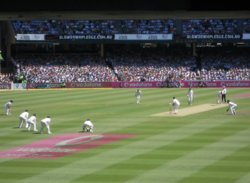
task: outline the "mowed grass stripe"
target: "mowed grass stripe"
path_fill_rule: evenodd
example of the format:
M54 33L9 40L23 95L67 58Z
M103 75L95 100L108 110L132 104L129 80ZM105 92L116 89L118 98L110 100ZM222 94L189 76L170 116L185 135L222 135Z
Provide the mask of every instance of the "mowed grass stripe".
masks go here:
M201 122L198 122L186 125L177 129L171 130L157 135L151 136L147 138L141 140L118 148L110 151L106 151L93 157L86 159L79 160L60 168L54 169L48 172L41 173L40 175L36 175L18 182L21 183L30 183L36 180L43 180L47 177L50 177L50 179L46 181L47 183L54 182L68 183L85 175L92 174L96 172L120 162L126 161L135 156L149 152L155 149L165 145L174 143L179 140L184 139L195 134L223 124L226 122L207 123L209 121L205 120ZM67 170L72 170L69 172L65 171ZM107 159L110 161L103 161Z
M60 115L65 116L63 115L67 116L69 115L70 117L73 116L76 109L72 106L74 105L70 106L64 105L64 100L58 99L63 102L57 103L56 104L49 107L47 107L48 111L52 111L53 108L58 107L56 108L61 107L60 110L58 110L60 113L57 112L55 115L56 116ZM138 106L134 105L132 106L127 106L126 105L127 109L126 113L124 113L125 115L128 113L134 112L135 113L140 111L141 113L145 111L145 108L145 107L140 109ZM83 105L83 107L82 111L86 112L88 115L88 112L92 113L91 111L95 110L98 114L98 110L102 110L103 111L103 107L98 108L97 105L93 105L92 107L88 107L86 110L86 106ZM114 108L116 108L120 107L122 106L117 105L118 106L109 105L111 106L105 106L105 109L111 109L108 111L112 111L112 114L110 115L115 115L115 114L119 115L121 110L122 112L123 110L123 108L122 108L118 111L115 113L113 112L115 112ZM47 104L51 102L46 100L44 105L41 105L41 102L38 102L38 105L34 107L33 107L33 111L40 111L41 108L44 108L44 106L49 105ZM157 109L155 105L154 107L149 106L145 106L147 107L146 110L148 112L150 112L151 108L156 109ZM106 111L102 112L105 116ZM79 108L77 112L81 111ZM54 94L57 91L53 91ZM55 123L57 123L57 120L55 120ZM39 106L39 108L35 108L38 106ZM80 93L78 90L77 93ZM46 115L46 113L42 114L45 115ZM120 90L123 91L124 93L124 90ZM61 92L62 91L58 92L61 93ZM34 109L38 109L36 110L34 110ZM149 90L152 91L154 90ZM135 109L137 110L132 110ZM131 107L131 111L130 109ZM67 119L66 117L65 119ZM17 121L16 123L18 123ZM78 102L79 104L79 101ZM81 104L80 105L81 107ZM136 107L138 108L135 108Z
M210 165L188 178L182 180L181 183L203 182L208 181L206 182L211 182L215 181L215 178L218 178L223 181L229 183L239 182L237 181L239 178L239 181L249 182L249 176L248 178L246 174L248 174L250 166L250 154L249 156L250 145L249 145L244 148L241 148L241 149Z
M73 112L77 113L80 112L75 110L82 110L85 114L86 107L87 107L89 111L98 110L98 106L100 106L100 110L102 110L108 106L103 107L102 105L98 105L98 102L91 107L89 109L89 104L82 104L81 101L78 96L75 96L75 100L70 99L69 101L71 101L73 105L65 105L64 101L68 99L63 95L60 99L59 96L55 97L53 96L52 98L57 98L55 99L57 100L53 99L54 101L53 102L49 95L47 96L49 97L45 97L40 100L37 99L34 103L29 103L29 101L34 101L29 98L25 98L25 100L18 102L19 104L14 103L13 108L13 115L17 116L26 108L30 108L32 112L37 112L39 116L39 111L42 111L44 114L44 109L48 111L50 111L46 113L51 113L52 109L56 108L60 109L55 111L60 112L55 114L57 115L61 115L61 113L66 115L70 114L74 114ZM117 108L117 106L113 106L109 106L112 110L113 107ZM15 120L18 121L17 117ZM17 107L17 106L21 106L22 107ZM109 99L110 98L106 99L109 100ZM79 109L76 108L79 107ZM102 113L105 114L105 112Z
M67 132L65 131L72 132L78 132L79 129L80 131L80 126L83 120L82 115L81 117L82 112L89 114L89 112L87 111L93 111L92 107L91 109L85 110L80 109L80 115L73 112L79 112L72 106L67 106L63 105L63 101L66 99L63 95L61 100L58 95L57 101L62 101L62 102L54 103L54 104L43 99L40 102L40 98L37 102L39 104L32 108L32 112L35 111L43 111L43 114L41 114L37 113L39 119L38 120L47 115L52 113L52 118L53 122L52 129L56 129L56 133L61 132ZM109 107L113 112L112 116L116 116L114 115L115 110L112 108L119 109L117 115L121 116L119 112L121 111L125 112L126 115L132 112L136 112L137 111L130 107L131 106L126 106L127 110L123 108L118 108L118 106L110 106L104 108L108 110ZM69 127L66 129L62 129L60 132L60 127L55 126L58 123L63 123L61 124L68 123L66 124L72 123L76 125L73 127ZM18 140L14 143L7 143L9 142L4 140L3 144L8 144L7 148L11 145L15 145L19 143L22 144L26 143L26 139L23 143L23 138L18 138ZM120 123L120 128L125 126L119 122L117 125L117 121L122 121L121 120L120 118L115 120L116 126L114 125L112 130L116 130ZM17 118L13 120L14 122L14 126L15 128L18 124L18 118ZM18 129L10 131L16 136L16 133L20 131L19 129ZM57 108L57 113L53 113L51 112L56 106ZM106 124L104 128L100 128L103 132L103 129L110 130L107 126ZM95 112L96 110L98 114L98 108L95 106L93 106ZM46 109L47 113L42 110L46 105L47 105ZM67 117L73 117L71 116L75 116L75 118L71 118L70 120L67 120ZM65 116L65 118L59 119L58 115L59 116L61 117ZM49 96L51 97L46 97L46 99L49 99L54 97ZM99 109L100 110L104 110L102 106ZM104 116L104 114L109 114L106 112L102 112ZM136 124L136 121L134 120L133 124ZM128 121L125 121L128 123L123 123L129 125ZM11 133L6 130L5 130L6 133ZM112 123L113 120L107 122ZM27 101L31 101L29 98L28 100L24 100ZM7 139L11 136L6 136ZM55 92L56 91L51 92L54 94ZM74 102L77 104L77 101ZM141 121L136 120L138 121L137 123ZM33 105L29 105L27 106L31 106ZM38 122L38 126L40 125ZM33 140L35 139L31 139L29 140ZM58 92L61 93L61 91ZM88 116L91 117L91 115ZM24 131L24 129L21 130ZM78 102L79 104L79 99ZM136 105L135 106L138 108Z
M58 134L77 131L85 118L90 117L96 125L96 133L110 132L117 133L134 133L138 135L133 139L129 139L108 145L71 156L51 161L23 159L21 160L12 160L0 159L0 170L9 165L13 166L13 172L7 175L12 178L0 178L0 182L19 182L22 178L24 183L29 177L36 182L43 182L47 179L45 175L54 176L60 179L59 175L66 174L69 176L73 175L75 179L71 180L66 179L65 182L74 182L82 180L85 176L90 175L92 176L105 174L112 176L113 167L121 167L119 174L123 175L112 182L120 182L121 179L127 180L143 173L151 169L149 167L158 168L167 158L168 161L175 160L179 156L183 156L187 153L209 143L216 140L218 134L224 135L228 135L232 132L228 128L216 130L217 124L214 128L210 128L200 133L211 131L210 135L204 136L189 135L189 137L178 140L173 140L171 145L165 145L165 141L168 137L167 133L182 127L185 132L185 125L193 123L218 123L219 127L225 126L219 121L232 122L237 121L237 123L229 123L232 128L236 128L235 132L239 130L238 125L242 127L247 127L247 114L244 116L239 115L234 118L232 116L226 115L224 109L204 113L180 119L160 118L156 119L147 117L152 113L158 112L165 107L169 99L175 94L185 102L187 89L143 89L142 104L136 106L134 94L135 89L117 89L119 90L102 91L92 90L62 91L42 91L38 94L30 95L20 95L20 92L15 95L10 94L1 96L1 101L7 102L3 98L9 99L15 96L17 103L14 103L13 116L8 117L0 116L0 121L4 120L4 123L0 123L1 127L0 130L5 133L0 140L1 148L4 149L10 146L16 146L34 141L41 138L42 139L49 137L48 135L38 135L28 134L15 129L8 130L8 125L12 127L16 126L17 122L17 116L28 103L33 111L39 110L39 119L49 112L53 114L52 133ZM202 103L206 101L214 100L218 89L195 89L197 103ZM35 166L38 171L41 161L49 168L43 168L38 172L24 173L20 179L16 178L14 172L25 171L25 168ZM162 145L155 145L151 148L153 141L149 143L145 140L158 134L162 134L162 140L158 142ZM248 109L249 103L245 99L237 101L240 107L239 110ZM145 148L145 150L138 154L133 151L138 149L130 144L139 143L146 143L137 148ZM228 89L234 94L240 92L247 93L248 89ZM55 104L54 106L48 107L50 105L50 96ZM138 168L145 167L142 171L133 169L133 165ZM36 180L35 177L40 174L43 180ZM98 177L107 182L111 178ZM121 148L125 151L116 156L115 152L120 152ZM87 167L92 167L89 175L87 171ZM11 168L7 168L4 172L8 173ZM195 174L191 176L202 176L202 174ZM40 97L40 95L48 95L48 97ZM104 156L103 153L108 153L104 160ZM186 107L182 101L182 107ZM51 174L47 174L48 171L52 171ZM248 159L248 156L241 159ZM100 102L100 98L105 100ZM39 107L39 103L44 104ZM135 163L130 163L132 159ZM166 152L165 148L170 149ZM21 167L17 164L24 165ZM47 106L44 102L48 102ZM126 156L122 158L119 156Z
M99 171L92 174L86 175L74 181L75 182L97 182L102 180L102 182L123 182L132 179L140 174L145 174L145 172L152 170L160 166L165 163L170 162L183 156L186 154L204 147L208 145L216 142L224 138L235 134L245 128L244 126L238 127L232 123L225 127L225 125L222 125L214 127L188 137L184 139L179 140L174 143L168 144L152 150L152 151L140 154L129 159L123 162L109 166L109 167ZM161 139L161 141L167 141L167 139ZM116 178L112 177L112 175L116 175ZM145 147L137 147L140 148L147 148ZM137 148L133 150L137 151ZM153 143L159 143L158 142Z
M231 154L249 145L249 141L244 140L250 135L250 129L246 129L234 135L225 138L219 141L212 144L208 145L201 149L191 152L180 158L167 163L158 168L152 170L140 175L135 179L134 179L125 183L142 182L146 183L154 181L154 178L157 177L157 180L161 182L166 181L170 183L175 183L194 174L202 169ZM237 143L232 143L232 141L235 142Z
M80 99L85 99L87 100L99 97L101 98L103 96L109 96L106 92L108 91L103 92L97 91L99 92L87 91L64 91L56 90L54 91L47 91L39 92L33 91L19 94L18 98L16 102L14 100L14 104L17 103L16 106L23 106L24 103L30 104L34 104L39 105L44 104L44 103L48 105L55 102L59 101L63 101L61 99L64 101L70 101L70 99L74 101L78 101Z
M65 104L79 105L85 106L92 105L98 105L115 104L117 105L127 103L125 102L129 100L128 99L124 93L121 95L114 95L105 93L104 92L102 97L99 93L95 95L78 93L79 94L63 95L58 95L55 97L56 96L47 95L43 98L39 100L40 99L36 99L36 102L32 102L32 100L31 99L20 102L19 106L21 106L23 107L25 103L30 104L36 104L40 106L41 107ZM130 101L134 103L134 96ZM64 102L66 101L70 101L70 103ZM119 102L120 103L116 104L118 100ZM30 101L29 103L27 102Z
M250 173L249 173L245 175L240 178L236 181L234 182L237 183L248 183L250 180Z

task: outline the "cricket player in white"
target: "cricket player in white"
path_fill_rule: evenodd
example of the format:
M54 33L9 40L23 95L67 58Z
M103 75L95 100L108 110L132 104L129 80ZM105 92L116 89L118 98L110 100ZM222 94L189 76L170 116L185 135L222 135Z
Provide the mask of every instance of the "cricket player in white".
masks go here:
M217 104L221 104L222 102L222 94L220 90L217 95Z
M22 128L23 121L24 123L25 121L25 127L28 128L28 122L27 122L29 117L29 113L27 109L19 115L19 124L18 128Z
M174 97L173 98L172 102L173 112L175 114L177 114L180 106L180 104L179 100Z
M13 102L13 100L8 101L7 103L5 103L4 108L5 114L8 115L6 116L11 115L11 109Z
M28 131L32 130L31 129L32 124L33 126L33 131L36 132L38 131L36 125L37 120L36 115L37 114L33 114L28 120L27 123L28 121Z
M227 110L226 111L228 112L230 108L230 111L232 115L236 115L236 112L237 104L229 100L227 100L228 106Z
M40 133L43 133L43 128L46 127L48 131L48 134L51 134L50 127L51 120L50 116L47 116L47 117L41 120L41 126Z
M188 100L188 105L192 105L193 101L193 93L194 95L192 88L190 87L187 94Z
M83 123L82 130L83 128L83 132L89 132L93 133L94 126L92 122L91 123L90 119L88 119Z
M137 104L140 104L141 96L142 91L139 89L137 89L135 93L136 101Z

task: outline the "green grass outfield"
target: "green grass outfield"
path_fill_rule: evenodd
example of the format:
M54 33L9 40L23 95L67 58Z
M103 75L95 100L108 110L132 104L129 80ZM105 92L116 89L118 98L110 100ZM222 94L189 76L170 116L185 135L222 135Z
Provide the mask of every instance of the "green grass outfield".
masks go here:
M181 108L187 108L187 89L142 89L142 100L140 105L135 104L134 89L97 89L53 90L5 91L0 91L0 104L2 105L10 99L14 100L12 115L7 117L0 110L0 151L5 150L30 143L39 140L66 133L76 133L81 130L81 126L86 118L90 118L94 124L96 134L110 133L115 134L135 134L135 137L118 141L71 155L56 159L0 159L0 183L122 183L235 183L250 183L250 98L237 97L238 94L250 94L250 89L234 89L228 88L228 98L238 103L237 116L227 115L225 107L205 112L182 117L154 117L150 115L169 110L169 103L174 95L182 102ZM47 115L52 115L52 135L42 134L34 134L23 129L17 129L19 113L28 108L31 113L37 113L38 121ZM208 103L215 103L218 89L194 89L195 98L193 106Z

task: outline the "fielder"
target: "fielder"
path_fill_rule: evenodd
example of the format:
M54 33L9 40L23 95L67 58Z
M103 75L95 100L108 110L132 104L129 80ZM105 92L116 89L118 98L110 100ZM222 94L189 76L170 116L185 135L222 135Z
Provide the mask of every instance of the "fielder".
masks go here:
M51 121L51 118L52 117L48 116L47 117L41 120L41 127L40 132L42 135L44 127L46 127L49 135L50 134L51 134L50 125Z
M94 126L92 122L91 123L90 119L88 119L83 123L82 130L84 132L89 132L93 133Z
M172 107L173 114L177 114L180 107L180 103L179 100L174 97L173 96L172 105L173 109Z
M8 115L6 116L11 115L11 109L13 102L13 100L12 100L8 101L8 102L4 104L4 108L5 114Z
M236 115L236 112L237 104L229 100L227 100L228 106L227 110L226 110L228 113L229 109L232 115Z
M30 131L32 124L33 126L33 131L36 132L38 131L36 125L37 117L36 119L36 114L34 114L28 119L27 123L28 121L28 131Z
M187 94L188 100L188 105L192 105L193 101L193 93L194 95L192 88L190 87Z
M25 128L28 128L28 122L27 122L29 117L29 113L27 109L19 115L19 124L18 128L22 128L23 121L24 123L25 121Z
M137 89L135 93L136 101L137 104L140 104L141 96L142 91L139 89Z

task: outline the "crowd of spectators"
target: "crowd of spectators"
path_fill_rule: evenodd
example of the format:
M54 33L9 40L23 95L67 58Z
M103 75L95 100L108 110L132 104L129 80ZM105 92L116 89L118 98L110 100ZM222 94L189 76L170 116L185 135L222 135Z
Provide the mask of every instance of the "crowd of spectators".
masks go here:
M13 73L0 73L0 82L3 83L9 83L13 81Z
M202 68L198 70L196 58L190 54L187 50L179 49L174 49L171 51L154 48L142 49L123 49L117 48L107 54L105 58L95 55L66 54L62 55L21 55L15 58L15 61L19 67L19 74L23 74L28 81L32 83L43 83L80 82L98 82L121 81L166 81L189 80L205 80L209 81L220 80L250 80L250 60L249 62L250 52L237 52L222 50L218 51L212 50L204 52L201 57L202 63Z
M106 65L104 60L99 57L84 55L73 54L61 55L62 54L56 55L43 55L23 55L16 58L15 60L19 67L20 73L31 83L51 83L74 82L90 82L90 81L94 82L101 81L99 82L115 81L116 78L112 70Z
M243 22L243 33L250 33L250 19L245 19Z
M162 50L153 49L147 48L149 49L143 49L135 50L137 49L129 50L116 50L116 52L111 54L107 59L112 63L116 72L120 78L121 81L159 81L174 80L178 80L182 78L189 78L195 77L192 71L195 69L195 61L193 57L189 54L187 52L183 51L178 54L172 51L170 52L165 52Z
M205 50L200 57L200 63L197 63L197 59L192 55L192 51L187 48L164 48L160 47L154 48L144 48L138 47L134 48L129 45L124 48L116 46L105 51L105 57L101 57L93 54L56 54L17 55L13 61L17 68L15 75L23 75L29 82L34 83L89 82L97 81L101 82L116 81L165 81L188 80L250 80L249 70L250 68L250 54L249 50L240 52L236 49L221 49ZM70 35L101 34L105 35L116 34L165 34L178 32L176 28L176 20L169 19L153 20L125 20L25 20L11 21L16 34ZM243 33L250 33L250 20L230 19L199 19L195 20L179 20L179 27L181 27L184 36L193 35L240 35L243 29ZM7 82L11 80L9 76L1 74L0 79Z
M177 30L172 19L160 19L158 20L29 20L31 21L24 20L20 20L12 21L13 26L16 34L36 34L57 35L94 35L99 34L103 35L124 34L162 34L173 33Z
M241 34L241 21L237 19L198 19L196 20L183 20L182 23L182 29L184 37L186 35L232 35Z
M204 57L202 63L203 61L203 66L199 74L201 80L250 80L250 67L249 56L250 56L249 52L244 52L222 51L212 51L212 50L206 54Z
M16 34L36 34L59 35L71 35L94 34L102 34L106 35L117 34L159 34L176 33L176 20L170 19L157 19L153 20L135 19L127 19L123 20L19 20L11 21ZM250 19L240 20L242 19L192 19L190 20L181 20L182 29L183 35L223 35L227 34L230 35L241 34L243 26L243 32L250 32Z
M12 21L12 23L15 34L44 34L50 36L58 36L62 35L66 36L79 35L100 35L111 36L117 34L172 34L177 37L181 35L186 38L191 38L198 39L194 36L200 36L199 39L240 39L243 33L250 33L250 19L185 19L181 20L167 19L155 19L151 20L141 19L126 19L120 20L116 19L112 20L59 20L55 19L53 20L18 20Z

